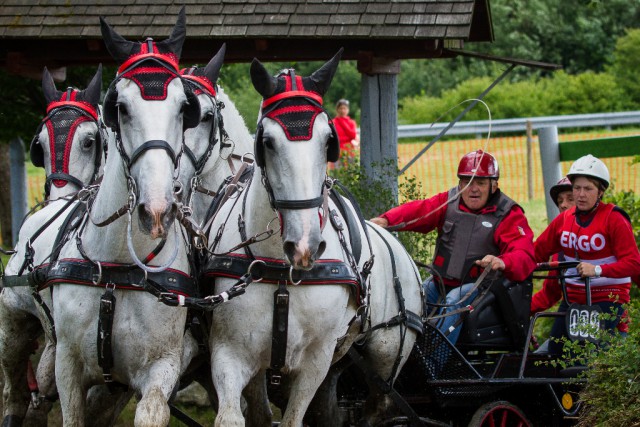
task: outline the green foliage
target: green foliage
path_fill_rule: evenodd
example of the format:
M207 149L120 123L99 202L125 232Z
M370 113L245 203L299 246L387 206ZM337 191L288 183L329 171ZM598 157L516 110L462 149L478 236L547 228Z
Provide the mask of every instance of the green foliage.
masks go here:
M496 119L519 117L533 117L549 115L578 114L619 111L630 105L629 97L611 74L587 72L579 75L569 75L563 72L558 72L552 78L520 81L514 83L502 82L488 93L484 99L491 111L491 118ZM491 84L492 78L485 77L470 79L461 83L454 88L443 91L440 98L421 96L407 98L400 101L399 119L401 123L408 124L430 123L437 120L448 121L452 119L467 106L461 102L475 98ZM484 106L478 105L468 113L463 120L486 120L490 118Z
M390 188L384 185L390 179L397 180L398 172L397 165L387 162L381 165L377 164L372 167L379 172L376 177L368 177L364 169L357 160L347 161L343 158L339 168L333 171L331 175L336 178L349 189L358 203L366 219L377 216L397 205L396 197ZM401 232L396 234L414 260L430 263L436 236L434 232L428 234L409 232ZM421 199L425 197L416 177L409 177L399 183L398 190L400 200L410 200Z
M640 406L637 402L640 398L640 353L637 349L640 345L640 328L632 324L625 340L619 337L613 337L606 349L590 355L589 368L586 372L587 385L580 396L585 405L580 417L579 426L599 426L618 427L640 425ZM640 319L640 306L636 301L627 307L630 319Z
M637 73L640 66L640 29L631 29L627 31L625 36L619 38L616 43L613 62L609 70L611 74L615 76L617 82L620 88L625 91L634 103L640 103L640 82L637 77Z

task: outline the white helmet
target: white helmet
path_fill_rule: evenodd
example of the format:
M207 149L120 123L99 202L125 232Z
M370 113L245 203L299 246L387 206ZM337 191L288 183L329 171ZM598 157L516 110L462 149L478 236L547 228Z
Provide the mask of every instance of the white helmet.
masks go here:
M599 159L590 154L579 158L572 164L568 173L567 176L573 183L574 178L579 176L592 177L598 179L604 185L604 189L608 188L610 181L610 175L608 169L604 163Z

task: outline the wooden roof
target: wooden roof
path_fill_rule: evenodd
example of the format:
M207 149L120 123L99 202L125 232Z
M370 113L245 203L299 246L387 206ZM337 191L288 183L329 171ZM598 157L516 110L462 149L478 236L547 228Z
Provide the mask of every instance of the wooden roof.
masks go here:
M124 37L130 40L142 40L148 36L162 40L169 35L181 6L186 5L187 21L187 35L181 63L207 62L223 42L227 43L227 62L250 61L254 56L263 61L278 60L325 60L336 52L339 47L345 47L344 59L356 59L363 55L394 59L452 56L446 48L461 48L465 41L493 41L493 33L488 0L426 0L420 1L398 0L386 1L328 0L25 0L0 0L0 66L16 67L22 64L57 66L112 62L102 43L98 17L102 16Z

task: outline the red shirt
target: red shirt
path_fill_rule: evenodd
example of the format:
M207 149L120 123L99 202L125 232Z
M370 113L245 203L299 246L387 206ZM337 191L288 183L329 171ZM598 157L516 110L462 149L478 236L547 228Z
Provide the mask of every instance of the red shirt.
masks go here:
M592 302L615 301L622 303L629 303L630 277L640 271L640 253L635 241L630 221L614 205L600 202L595 211L577 218L575 206L557 216L535 242L535 252L536 260L543 262L548 260L552 254L562 251L567 260L580 260L596 265L600 265L602 269L601 278L591 278ZM585 304L586 298L583 279L567 279L567 293L570 301ZM542 296L534 299L535 306L532 310L544 309Z
M533 243L533 233L521 208L515 205L497 226L494 235L494 242L500 249L499 257L505 264L504 276L511 281L518 282L525 280L533 271L535 267ZM414 231L427 233L435 229L442 230L447 207L448 192L444 192L427 199L408 202L388 211L381 216L389 221L390 226L410 221L415 218L423 217L419 220L401 230ZM489 205L477 212L470 211L460 200L460 210L472 213L488 213L496 209L494 205Z
M341 151L350 151L354 148L351 143L352 140L356 139L357 133L357 125L355 121L348 116L342 117L335 117L333 121L338 137Z

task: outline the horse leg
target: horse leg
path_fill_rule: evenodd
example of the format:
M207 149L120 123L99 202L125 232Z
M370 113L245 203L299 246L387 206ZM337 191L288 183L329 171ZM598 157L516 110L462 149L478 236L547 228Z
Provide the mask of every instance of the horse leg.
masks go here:
M167 356L153 363L148 372L141 382L139 378L135 383L140 383L142 396L136 407L134 423L135 427L145 427L164 426L168 425L170 418L170 410L168 402L171 395L179 379L181 362L179 358Z
M33 341L41 331L39 319L24 311L12 309L15 305L11 293L5 289L0 295L0 363L4 377L3 404L3 425L20 426L28 408L30 396L27 381L27 363L33 348Z
M57 390L55 382L55 345L47 340L38 364L36 376L39 393L39 404L36 406L30 404L25 420L25 425L32 426L42 426L44 427L48 425L48 415L53 405L53 403L57 398Z
M63 421L64 427L82 427L85 425L84 420L86 387L83 383L83 371L82 358L76 353L70 349L59 339L56 349L55 366L55 375L58 388Z
M291 386L287 408L280 424L281 427L298 427L302 425L304 416L316 392L326 376L330 367L331 357L326 357L334 352L332 347L319 352L305 351L300 360L304 362L299 366L295 372L290 372L291 378Z
M120 414L133 395L133 390L129 390L124 392L112 393L106 385L95 385L89 389L87 398L85 420L87 425L108 427L114 425L117 418Z
M338 407L337 394L337 388L339 379L344 370L352 363L349 357L344 357L330 367L328 374L316 392L314 397L310 404L305 416L305 424L316 427L332 427L344 425L343 414Z
M242 414L241 399L243 390L253 376L252 374L256 374L257 369L252 373L249 367L249 361L242 362L241 355L231 349L223 348L218 346L213 348L211 357L212 377L214 385L218 395L218 411L214 425L216 427L241 427L245 426L245 421Z
M246 401L246 412L245 410L246 425L250 427L268 427L272 425L272 420L273 416L269 402L266 384L266 375L265 371L259 371L244 389L243 395Z

